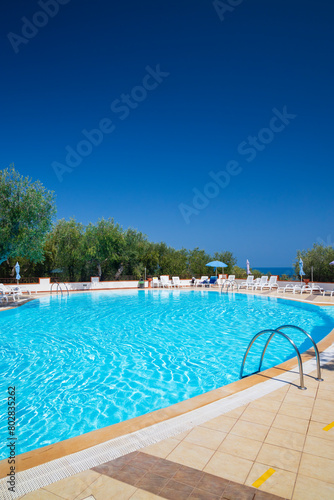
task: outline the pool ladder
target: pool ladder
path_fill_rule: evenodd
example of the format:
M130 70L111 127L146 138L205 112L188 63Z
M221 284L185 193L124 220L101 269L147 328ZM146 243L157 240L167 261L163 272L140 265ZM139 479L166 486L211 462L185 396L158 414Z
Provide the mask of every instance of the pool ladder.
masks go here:
M316 344L310 334L309 335L306 331L299 327L294 325L283 325L276 329L267 329L260 332L255 335L250 342L244 356L240 372L240 378L244 378L243 371L244 367L247 356L254 342L261 336L265 334L270 333L270 335L263 349L260 361L258 370L252 374L260 372L264 356L268 346L272 338L277 334L283 336L293 347L296 353L298 361L300 380L300 385L298 388L302 390L306 390L307 389L304 384L304 376L301 355L299 350L296 345L291 339L290 337L281 331L282 329L291 328L298 330L305 334L309 339L312 342L315 352L317 367L317 381L322 381L321 374L320 361L319 352Z
M232 292L234 287L236 287L238 291L239 290L239 286L237 282L234 280L226 280L221 286L221 288L220 292L222 293L224 288L226 287L226 291L228 291L229 287L231 287Z
M69 295L69 291L67 286L66 283L62 282L57 282L52 283L50 291L52 294L52 291L53 285L57 285L57 290L56 288L57 295L59 290L61 293L61 295L63 295L63 291L61 287L61 285L65 285L64 286L67 292L67 295Z

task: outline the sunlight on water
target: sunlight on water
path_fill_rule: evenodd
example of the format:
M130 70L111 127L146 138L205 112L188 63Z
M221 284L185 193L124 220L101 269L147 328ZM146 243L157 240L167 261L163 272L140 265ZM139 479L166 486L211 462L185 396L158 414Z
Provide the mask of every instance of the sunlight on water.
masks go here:
M209 293L205 291L137 291L87 293L40 298L21 307L0 313L1 442L6 442L7 387L16 385L18 453L20 453L122 421L178 402L238 380L242 359L248 343L255 333L267 328L276 328L284 324L293 324L305 329L317 342L334 328L334 308L303 304L285 300L236 294ZM282 338L274 338L268 349L263 368L268 368L295 355L290 345ZM266 338L262 337L253 347L246 364L245 373L253 372L257 368L260 354ZM310 346L301 333L287 331L303 352ZM6 452L2 451L0 458L6 458Z

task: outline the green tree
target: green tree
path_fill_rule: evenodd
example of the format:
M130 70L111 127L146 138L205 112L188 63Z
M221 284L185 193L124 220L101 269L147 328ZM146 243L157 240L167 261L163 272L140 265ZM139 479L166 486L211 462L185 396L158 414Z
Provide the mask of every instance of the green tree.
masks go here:
M92 267L92 273L88 271L88 275L97 273L101 280L106 278L107 274L115 274L116 267L121 263L125 245L125 240L122 229L118 224L115 224L113 219L108 219L106 220L102 218L95 224L90 223L86 228L84 237L85 241L85 254L89 267Z
M184 277L189 277L189 273L187 268L188 258L188 251L185 249L177 250L173 248L166 245L165 243L161 242L157 246L159 253L159 269L157 270L157 274Z
M334 248L331 246L325 246L321 244L314 243L313 248L307 250L297 251L297 257L294 266L296 275L299 276L299 263L300 257L303 261L303 270L305 273L305 278L311 279L311 268L313 265L313 277L314 281L326 282L330 282L334 281L334 266L328 264L334 260Z
M233 266L231 274L235 275L235 278L238 279L246 279L247 277L247 272L245 269L241 268L240 267L235 265L236 266Z
M84 226L80 223L76 222L74 218L72 218L68 221L62 219L58 221L49 236L47 244L53 253L53 257L52 261L55 267L62 269L62 278L71 281L77 281L86 278L85 271L85 265L87 261L87 257L85 256L84 237Z
M158 263L158 254L154 248L154 244L150 242L144 234L132 228L128 228L125 233L125 247L122 261L124 265L124 274L133 275L138 279L144 276L146 266L147 273L151 272L150 269L156 267Z
M47 235L52 226L52 220L56 213L54 193L46 190L42 184L38 181L32 182L30 178L22 176L13 168L0 171L0 264L11 257L18 258L26 258L33 262L39 262L43 260L44 256L43 250Z
M208 275L210 272L210 268L206 267L206 264L212 260L209 254L207 254L204 250L200 250L197 246L194 250L189 251L188 262L189 270L191 275L194 276Z

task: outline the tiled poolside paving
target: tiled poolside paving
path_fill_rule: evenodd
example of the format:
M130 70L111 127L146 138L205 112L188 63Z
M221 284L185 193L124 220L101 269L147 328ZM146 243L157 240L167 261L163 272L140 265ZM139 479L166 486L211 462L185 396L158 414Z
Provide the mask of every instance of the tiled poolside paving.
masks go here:
M272 500L279 498L298 500L334 500L334 426L329 425L334 422L334 366L329 363L323 367L323 382L315 381L315 371L305 377L306 390L302 391L290 383L268 395L195 427L188 431L71 477L57 482L22 497L26 500L69 500L148 499L167 498L172 500L185 499Z

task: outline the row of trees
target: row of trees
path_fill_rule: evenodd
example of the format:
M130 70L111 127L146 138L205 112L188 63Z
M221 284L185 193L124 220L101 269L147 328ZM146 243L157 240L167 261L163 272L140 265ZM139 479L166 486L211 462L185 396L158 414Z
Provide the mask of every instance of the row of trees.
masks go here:
M294 266L296 275L299 275L299 260L302 259L303 263L303 270L305 274L304 278L313 279L313 281L330 282L334 282L334 266L329 263L334 261L334 247L330 245L326 246L322 244L314 244L312 248L307 250L297 251L297 259Z
M212 256L197 248L190 250L185 249L177 250L162 243L154 243L149 241L145 235L134 229L123 230L113 219L101 219L95 224L91 223L85 226L74 219L67 221L63 219L57 222L47 237L44 247L44 262L33 262L28 259L19 258L23 276L52 276L53 271L63 279L73 281L90 280L90 276L99 276L101 280L121 279L123 276L130 275L138 279L143 276L146 268L146 274L154 276L163 274L176 275L182 277L188 277L213 273L213 269L205 266L211 260L221 260L229 266L223 271L231 274L235 266L236 261L231 252L217 252ZM15 262L16 257L8 260L1 268L2 273L11 269Z
M11 168L0 171L0 278L13 276L15 261L20 260L22 277L37 277L52 276L52 272L64 280L77 281L87 281L92 276L99 276L101 280L120 279L129 275L138 279L144 275L145 269L147 276L166 274L188 278L213 273L213 269L206 266L209 261L218 260L228 264L223 273L235 274L237 278L246 278L246 271L236 265L237 261L230 251L221 251L211 255L198 248L177 250L162 243L153 243L141 232L130 228L125 230L112 219L101 219L96 223L85 226L74 219L54 221L56 210L54 193L46 190L42 184L23 177L11 165ZM329 266L329 262L334 261L334 247L315 244L311 250L298 251L295 272L299 274L299 259L303 258L306 277L311 277L312 265L314 281L334 281L334 267ZM258 277L261 272L253 270L254 277Z
M0 274L2 278L14 276L14 267L16 260L20 260L21 276L50 276L54 273L66 281L89 280L92 275L98 275L101 280L116 279L129 275L139 278L144 275L145 267L147 275L169 274L187 277L209 274L212 270L205 266L212 259L224 261L228 266L224 272L233 273L236 261L231 252L217 252L212 256L197 248L193 250L177 250L162 243L152 243L139 231L130 228L125 230L111 219L101 219L95 224L91 223L85 226L74 219L54 221L56 210L54 193L45 189L39 181L33 182L27 177L20 176L12 164L9 169L0 170ZM243 271L236 268L238 273Z

